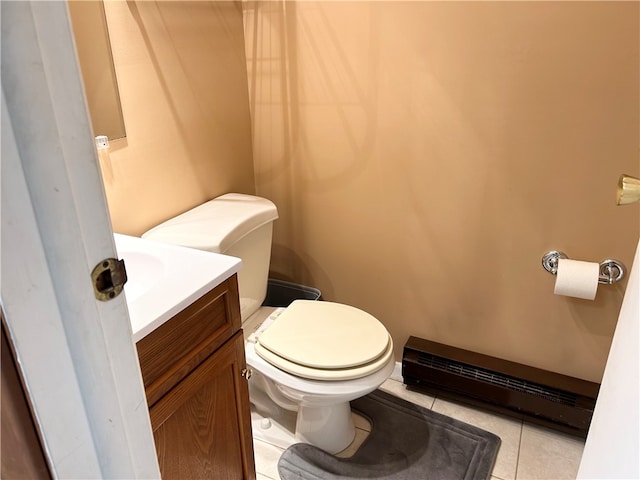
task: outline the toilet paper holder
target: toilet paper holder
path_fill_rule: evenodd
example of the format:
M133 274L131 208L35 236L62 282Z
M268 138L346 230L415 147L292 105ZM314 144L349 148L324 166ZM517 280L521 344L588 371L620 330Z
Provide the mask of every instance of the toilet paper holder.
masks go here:
M622 262L612 259L607 259L599 263L600 266L598 282L604 284L613 284L623 279L625 274L626 268ZM554 275L557 275L558 261L560 259L568 259L569 257L563 252L554 250L546 253L542 258L542 265L548 272Z

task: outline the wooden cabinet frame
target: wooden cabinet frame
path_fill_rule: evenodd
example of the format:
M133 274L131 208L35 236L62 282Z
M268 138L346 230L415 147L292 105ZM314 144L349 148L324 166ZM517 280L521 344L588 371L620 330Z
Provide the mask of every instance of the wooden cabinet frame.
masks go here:
M138 351L161 473L164 479L178 478L255 479L255 471L247 381L241 373L246 367L236 274L205 295L137 343Z

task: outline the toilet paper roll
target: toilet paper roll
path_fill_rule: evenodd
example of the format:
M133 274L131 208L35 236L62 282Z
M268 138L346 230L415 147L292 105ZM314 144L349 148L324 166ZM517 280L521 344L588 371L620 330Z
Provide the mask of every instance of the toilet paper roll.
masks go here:
M559 259L555 285L554 294L568 296L590 300L594 299L597 291L599 275L599 264L597 263L566 259Z

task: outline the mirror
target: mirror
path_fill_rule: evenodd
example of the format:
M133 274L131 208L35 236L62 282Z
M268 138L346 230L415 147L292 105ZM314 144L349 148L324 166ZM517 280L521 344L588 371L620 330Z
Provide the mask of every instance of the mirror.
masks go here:
M111 140L125 137L126 135L118 88L103 2L98 0L90 1L69 0L68 4L86 95L94 133L95 136L104 135Z

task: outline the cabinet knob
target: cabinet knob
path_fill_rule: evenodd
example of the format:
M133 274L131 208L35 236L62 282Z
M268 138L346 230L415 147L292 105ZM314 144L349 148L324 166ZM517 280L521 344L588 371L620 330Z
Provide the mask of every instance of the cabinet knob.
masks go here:
M251 369L243 368L240 375L248 380L251 378L252 374L252 370Z

